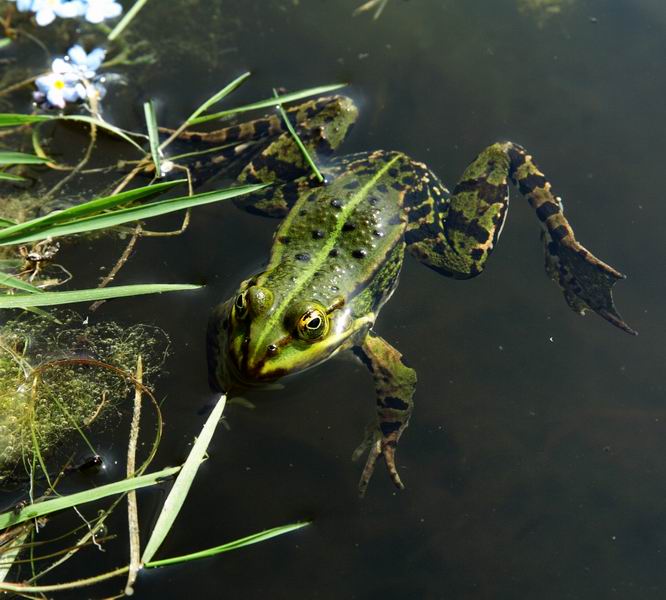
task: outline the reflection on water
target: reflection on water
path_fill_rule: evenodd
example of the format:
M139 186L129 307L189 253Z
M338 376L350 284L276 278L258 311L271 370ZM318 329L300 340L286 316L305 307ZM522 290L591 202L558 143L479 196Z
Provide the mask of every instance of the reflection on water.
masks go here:
M535 218L516 195L500 244L482 278L463 282L447 280L407 259L398 291L383 310L376 329L403 353L419 375L414 416L401 442L397 460L407 489L399 494L379 469L364 502L355 497L360 466L349 459L375 409L372 384L364 369L350 360L335 360L289 381L284 390L247 393L256 408L231 407L226 414L230 430L219 429L180 521L162 551L166 556L208 547L280 523L312 518L311 528L223 557L149 574L139 580L138 597L217 597L221 592L239 598L433 598L459 599L664 598L666 583L663 567L666 428L664 402L661 299L665 284L656 267L663 262L661 185L666 7L656 0L615 3L592 0L571 3L543 23L512 0L390 2L379 19L351 15L358 2L185 2L145 11L135 27L155 43L161 62L122 94L137 110L110 105L111 116L129 128L141 128L140 99L157 98L159 123L177 125L201 100L246 68L255 73L233 102L262 98L274 87L296 88L348 80L362 115L343 151L397 148L426 163L450 186L480 149L496 139L512 139L528 147L561 196L580 240L630 277L615 292L620 311L641 336L631 339L594 316L579 318L562 303L560 292L544 275ZM107 305L103 316L127 322L152 322L170 332L174 351L167 380L161 382L166 426L160 461L165 465L181 461L211 399L206 382L204 336L208 310L265 260L276 222L242 213L229 204L198 208L191 227L183 238L146 240L123 272L124 282L144 280L205 281L208 288L200 294ZM126 561L123 539L76 570L77 578ZM155 491L142 494L141 519L150 524L160 500ZM117 257L117 241L103 240L96 248ZM109 439L110 454L124 455L123 441ZM85 277L87 257L69 249ZM123 514L110 526L123 535Z

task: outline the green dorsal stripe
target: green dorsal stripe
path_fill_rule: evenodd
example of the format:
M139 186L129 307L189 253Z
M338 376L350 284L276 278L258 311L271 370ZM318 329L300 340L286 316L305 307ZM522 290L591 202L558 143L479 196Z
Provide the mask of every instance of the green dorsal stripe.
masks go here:
M264 345L266 333L271 331L279 323L292 300L298 296L305 285L321 267L328 257L330 251L338 244L343 226L355 209L375 186L380 179L402 155L398 154L374 174L343 207L335 228L321 249L303 269L300 275L293 284L288 295L283 299L280 305L270 316L263 327L263 333L257 341L255 348L260 350ZM286 219L291 219L296 211L292 210Z

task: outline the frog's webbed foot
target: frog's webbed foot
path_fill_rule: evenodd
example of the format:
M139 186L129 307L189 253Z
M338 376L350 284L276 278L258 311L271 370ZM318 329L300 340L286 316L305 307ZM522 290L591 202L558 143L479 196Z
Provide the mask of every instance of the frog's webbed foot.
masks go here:
M367 452L367 459L360 478L358 486L359 496L364 497L369 483L374 471L378 459L383 456L389 475L395 486L399 489L404 489L404 485L401 480L395 461L395 455L397 444L397 440L390 440L383 438L380 432L376 431L376 425L373 421L373 423L366 433L366 437L362 443L356 448L352 455L352 460L356 461Z
M382 456L390 476L396 488L405 489L398 473L395 460L396 447L400 437L408 425L413 407L412 397L416 386L416 372L403 363L401 354L384 340L369 331L362 345L353 350L369 370L374 379L377 397L377 417L366 429L364 440L354 452L351 459L356 460L367 452L367 458L358 486L360 497L364 496L378 460Z
M544 241L546 260L545 265L547 273L561 288L568 304L576 313L583 314L588 309L593 311L612 324L630 334L637 335L636 331L626 324L616 309L612 295L612 288L617 281L626 277L624 275L597 258L580 244L571 235L560 241L554 241L550 233L545 231L542 235Z

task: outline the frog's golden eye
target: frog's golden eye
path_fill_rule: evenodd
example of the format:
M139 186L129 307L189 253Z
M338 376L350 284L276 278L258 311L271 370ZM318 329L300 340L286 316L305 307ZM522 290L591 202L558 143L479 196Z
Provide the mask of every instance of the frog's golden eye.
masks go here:
M238 319L242 320L247 316L248 312L248 305L246 297L246 292L242 292L242 293L238 295L234 303L234 316Z
M297 331L300 338L307 341L312 341L320 338L327 334L330 327L330 324L327 315L321 309L313 308L305 312L297 321Z

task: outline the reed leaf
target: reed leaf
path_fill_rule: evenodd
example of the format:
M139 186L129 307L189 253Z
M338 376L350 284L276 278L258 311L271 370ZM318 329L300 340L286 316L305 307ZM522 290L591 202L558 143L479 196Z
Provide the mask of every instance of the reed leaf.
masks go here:
M3 234L6 230L0 229L0 245L8 245L21 244L50 237L66 236L114 227L126 223L155 217L189 208L232 198L264 188L266 184L243 186L189 196L180 197L156 202L145 205L112 211L62 224L57 224L37 232L32 232L7 240Z
M8 527L33 519L82 504L99 500L109 496L153 485L164 479L172 476L180 471L181 467L169 467L159 471L133 478L125 479L115 482L72 494L62 496L29 505L17 512L11 511L0 514L0 531Z
M31 293L43 293L43 290L21 279L10 274L6 273L0 271L0 285L2 286L9 287Z
M143 105L149 140L151 154L155 169L156 177L162 177L160 151L159 142L159 138L155 113L152 101L148 101Z
M22 182L27 180L23 177L9 173L4 172L0 172L0 180L10 181L15 182Z
M50 159L41 157L34 155L10 151L0 152L0 166L4 165L27 164L43 164L51 161Z
M290 93L279 96L277 98L273 97L235 108L211 114L198 117L189 121L189 124L198 124L225 117L229 117L236 114L267 107L273 108L279 103L286 103L330 92L346 86L348 84L334 84L311 88Z
M186 121L190 125L199 115L207 110L213 105L217 103L242 84L251 74L249 71L242 74L204 102L190 115Z
M0 295L0 309L51 306L81 302L86 302L166 292L193 290L201 288L203 286L190 284L135 284L137 285L114 286L109 287L57 292L43 292L39 294Z
M147 562L143 565L148 568L153 568L176 564L213 556L265 541L274 537L282 535L302 528L308 526L311 522L301 522L277 527L266 530L229 542L225 544L185 555L154 561Z
M53 117L42 115L32 115L9 113L0 113L0 127L18 126L23 125L41 122L50 121Z
M150 563L152 559L171 529L184 502L200 465L204 458L207 449L217 425L222 416L226 401L226 396L222 394L205 423L190 452L168 496L165 501L157 521L142 555L142 563Z
M147 2L149 0L137 0L131 8L108 35L108 40L113 42L132 21Z
M126 204L163 191L185 181L186 180L175 180L169 182L165 182L133 189L117 194L96 199L59 211L55 211L41 217L10 226L0 230L0 242L15 238L19 235L24 235L29 232L41 231L52 225L78 220L122 204Z

